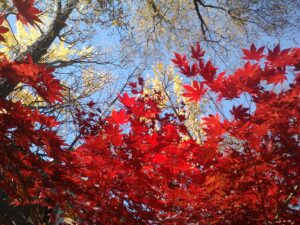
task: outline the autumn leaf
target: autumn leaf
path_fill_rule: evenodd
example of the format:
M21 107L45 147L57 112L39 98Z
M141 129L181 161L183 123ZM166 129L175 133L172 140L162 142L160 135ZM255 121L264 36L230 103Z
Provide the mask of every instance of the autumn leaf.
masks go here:
M119 95L118 96L118 97L120 101L124 106L128 107L132 106L135 101L135 99L131 97L129 97L129 96L126 92L123 96Z
M260 47L259 49L256 49L256 47L253 43L250 48L250 50L246 49L242 49L243 52L245 56L244 55L243 59L248 60L254 60L258 61L262 58L264 57L262 53L263 53L264 49L264 47Z
M89 101L87 104L87 106L90 108L92 108L97 104L93 101Z
M36 65L37 64L28 63L24 62L26 63L16 63L12 65L12 69L14 69L19 76L28 77L33 79L37 79L36 78L40 71L40 66Z
M182 66L180 66L180 73L186 75L184 76L191 77L196 76L199 72L198 66L195 62L192 66L193 67L189 66L191 65L185 64Z
M250 115L250 114L246 112L250 109L249 108L245 108L241 105L240 105L236 107L234 105L231 111L230 111L232 115L233 115L236 120L243 120L249 117Z
M175 54L175 59L170 60L175 64L177 65L177 67L185 66L187 63L186 55L181 56L180 54L176 53Z
M204 94L205 94L206 90L206 89L203 88L203 84L201 82L200 85L197 81L193 81L193 82L192 86L188 85L183 85L186 91L183 95L185 97L189 100L187 101L195 101L195 102L199 101Z
M214 79L216 74L217 68L215 68L212 64L210 60L209 60L203 68L201 68L200 72L199 72L202 77L203 77L206 82L211 83L212 83Z
M165 163L168 159L168 157L164 154L157 154L153 157L152 162L155 163L160 164Z
M200 46L200 45L199 41L194 48L194 46L191 46L191 57L197 60L199 60L204 56L205 52L205 51L202 50Z
M123 124L128 122L129 120L129 116L126 114L124 109L123 109L118 112L114 110L112 111L111 120L116 123L119 124Z
M50 103L54 103L55 101L62 102L63 90L65 90L65 88L61 85L59 80L55 78L52 74L52 69L49 69L43 68L42 67L40 76L37 79L38 84L33 86L36 90L39 95L46 101Z
M42 23L38 16L41 12L41 11L34 7L34 0L13 0L13 3L14 5L17 9L18 10L17 19L19 19L23 24L27 25L27 23L32 24L30 25L35 25L36 22Z
M272 84L276 85L280 83L282 84L287 79L285 75L284 71L280 70L282 69L271 68L267 66L266 66L264 71L263 72L263 77L267 82L268 84Z
M291 55L291 49L285 49L281 50L280 45L278 44L272 49L274 50L269 49L268 51L268 55L266 57L267 61L268 59L268 64L275 67L280 67L286 65L291 65L295 63L296 63L296 59L292 53Z

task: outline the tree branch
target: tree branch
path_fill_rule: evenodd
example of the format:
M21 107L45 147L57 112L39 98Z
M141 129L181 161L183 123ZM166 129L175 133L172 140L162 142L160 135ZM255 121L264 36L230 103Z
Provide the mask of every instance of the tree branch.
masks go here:
M295 195L298 189L299 185L297 185L299 184L295 185L292 191L287 198L282 204L282 208L277 210L277 214L276 215L272 221L271 224L274 225L275 225L280 216L282 212L282 210L285 206L286 208L290 202Z
M34 62L38 62L47 52L48 49L54 41L59 34L62 29L66 26L66 22L72 12L75 8L79 0L69 0L66 5L63 11L61 9L61 1L57 0L57 6L56 15L47 32L45 35L43 35L30 46L29 46L27 50L21 53L16 59L16 61L22 61L27 55L31 55ZM5 99L14 89L17 85L17 83L10 83L7 79L1 78L0 81L0 98Z

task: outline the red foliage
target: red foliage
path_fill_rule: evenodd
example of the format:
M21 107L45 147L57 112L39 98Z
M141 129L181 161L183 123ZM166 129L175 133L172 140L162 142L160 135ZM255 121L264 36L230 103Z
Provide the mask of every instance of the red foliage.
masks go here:
M264 50L264 47L260 47L259 49L256 49L256 47L253 43L250 48L250 50L246 49L242 49L243 53L244 53L245 57L243 57L243 59L250 60L254 60L258 61L262 59L263 58L263 54L262 54Z
M5 18L2 16L0 16L0 38L0 42L4 42L5 40L1 34L3 34L9 31L9 29L4 26L1 26L3 23Z
M207 155L211 160L202 165L202 173L205 174L206 180L199 191L199 206L204 214L201 216L198 210L198 220L202 224L299 224L300 180L299 129L299 79L300 75L290 69L297 70L300 60L300 56L298 48L281 50L278 45L266 55L262 55L263 47L257 50L253 44L249 50L243 49L245 59L259 61L255 64L245 63L244 67L237 69L233 74L226 76L222 72L213 80L207 80L207 74L200 74L198 78L203 78L202 84L220 101L224 99L244 98L248 103L237 107L233 106L231 112L234 117L230 119L226 118L222 111L223 118L210 116L206 120L206 139L201 148L208 148L215 152L215 156ZM197 60L199 65L204 65L202 58L191 57ZM277 84L282 84L281 91L275 88ZM264 84L270 84L274 87L269 87Z
M24 24L26 25L28 23L32 25L33 25L37 22L41 23L42 22L39 18L38 16L41 12L41 11L34 7L34 0L12 0L14 5L18 11L17 18L19 20Z
M203 83L199 84L197 81L193 81L193 82L192 86L188 85L185 85L183 86L187 92L186 92L182 95L190 100L188 101L194 101L196 102L200 100L205 93L206 89L203 88Z
M230 110L232 117L225 118L225 114L218 109L217 113L203 118L206 136L202 144L198 144L191 136L184 123L185 119L169 111L160 108L161 94L157 93L151 96L143 95L143 81L140 77L138 84L131 82L132 96L127 93L118 96L123 108L104 119L91 101L87 105L90 110L77 110L75 124L79 127L81 145L68 151L65 143L58 135L56 129L57 123L54 118L45 115L20 103L0 99L0 188L6 193L11 204L47 207L53 223L58 209L81 224L237 224L299 224L300 178L299 130L299 99L300 75L290 69L297 69L300 61L299 49L280 50L279 45L265 55L253 45L250 50L244 50L247 60L257 60L256 64L247 63L232 74L219 73L209 60L206 64L203 59L204 53L199 44L195 47L191 48L193 63L189 62L186 56L176 55L173 61L185 76L194 79L191 86L184 86L187 92L183 94L191 101L201 100L204 94L215 97L221 105L224 99L247 98L246 104L235 106ZM53 77L52 70L33 63L29 57L23 62L10 62L5 59L0 63L0 77L15 83L26 83L50 104L62 100L62 88L57 79ZM279 84L283 84L280 90L275 88Z
M0 14L0 42L5 42L5 40L2 34L6 33L10 30L5 26L2 25L4 21L8 16L12 14L16 14L17 20L20 20L23 24L27 25L28 23L34 26L37 22L42 23L42 22L38 17L41 12L41 11L34 7L34 0L12 0L13 6L8 9L9 10L13 10L11 9L16 8L18 12L17 14L11 11L5 12L4 14Z
M67 161L67 157L66 153L63 149L64 144L63 140L59 137L53 129L58 125L54 117L50 117L39 113L39 112L21 104L21 102L14 102L7 100L1 100L0 103L0 165L0 175L1 179L0 184L0 188L8 194L11 204L39 204L44 205L50 202L54 205L56 199L60 199L59 192L54 192L54 188L58 188L62 185L58 181L59 177L54 174L61 174ZM43 69L39 72L40 79L33 79L30 73L24 75L24 72L13 69L15 65L17 66L22 65L4 61L1 65L0 76L1 78L10 76L14 76L14 81L18 81L31 85L39 94L39 88L47 87L44 91L42 96L50 102L51 96L54 93L53 99L60 99L60 89L56 90L56 85L52 86L43 82L45 76L50 78L48 79L53 79L52 75Z

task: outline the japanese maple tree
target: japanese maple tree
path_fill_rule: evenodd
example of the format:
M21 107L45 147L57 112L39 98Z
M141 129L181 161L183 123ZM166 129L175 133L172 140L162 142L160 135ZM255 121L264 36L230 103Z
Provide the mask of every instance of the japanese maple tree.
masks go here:
M300 165L299 144L299 96L300 74L296 71L300 58L300 48L295 48L281 50L279 44L265 55L262 48L256 49L255 45L251 46L250 50L243 49L245 65L229 75L225 75L225 71L218 74L216 68L208 61L205 65L204 54L199 44L191 49L191 57L195 62L192 70L197 72L185 75L192 78L193 86L184 86L187 91L183 94L191 100L200 100L204 90L206 90L206 97L215 103L217 113L209 115L203 119L206 125L206 139L200 149L200 170L205 179L195 196L199 208L194 213L195 220L201 224L299 224L300 220L299 213L299 180ZM221 111L219 105L226 100L232 101L240 98L244 104L234 105L230 111L231 116ZM173 60L180 70L190 71L188 60ZM176 54L176 59L187 58ZM212 96L216 97L217 101L214 101ZM204 87L199 89L194 87Z
M78 215L82 222L101 224L187 224L191 223L210 224L299 224L299 142L298 119L299 75L293 70L299 61L299 49L281 50L278 45L266 55L258 56L263 54L253 46L247 54L247 60L254 60L258 62L246 62L243 68L238 68L231 76L222 72L218 74L211 62L205 63L200 45L195 47L191 56L195 59L196 75L186 75L193 78L192 86L185 85L185 96L192 101L200 100L205 95L213 101L213 97L217 98L216 106L222 103L223 99L230 100L244 96L246 103L234 106L229 111L232 116L226 116L218 106L216 114L211 114L204 118L206 136L203 144L199 144L191 139L183 122L185 118L159 108L160 92L150 96L143 94L143 79L137 84L131 84L133 97L126 93L118 98L125 107L118 112L113 110L111 117L101 119L93 110L91 103L91 112L79 111L77 115L81 126L85 128L84 143L71 153L71 174L64 178L81 185L68 187L71 193L68 197L70 214ZM176 59L186 59L175 61L178 67L188 68L187 57L176 54ZM273 54L284 57L277 59ZM278 84L282 84L282 88L278 89Z
M119 100L122 106L119 110L113 110L110 116L104 117L92 101L83 109L78 108L73 122L80 132L78 145L67 145L65 140L58 135L56 118L44 114L20 101L0 99L0 188L8 203L7 210L15 210L14 214L20 213L28 224L184 224L299 224L300 179L299 130L299 75L300 48L282 49L278 46L264 54L264 48L257 48L253 44L249 50L243 49L245 64L227 76L225 72L218 72L211 61L204 61L205 53L198 44L191 48L191 58L176 53L174 62L186 79L191 79L192 85L185 84L183 96L195 104L204 98L209 99L216 108L216 112L203 116L205 136L202 144L195 141L184 123L186 118L182 115L160 107L162 95L159 91L149 94L144 94L144 80L140 77L136 83L131 83L131 93L119 94ZM33 62L30 56L18 61L9 61L3 55L0 65L0 77L14 84L23 83L31 88L32 93L44 99L47 104L54 104L62 101L63 88L58 79L53 76L53 69ZM13 1L18 12L16 17L26 24L34 24L40 21L38 17L39 11L33 7L33 1ZM8 224L21 224L7 212L1 222ZM220 105L240 99L239 104L233 106L226 112L222 111ZM0 26L0 33L9 32L4 27Z

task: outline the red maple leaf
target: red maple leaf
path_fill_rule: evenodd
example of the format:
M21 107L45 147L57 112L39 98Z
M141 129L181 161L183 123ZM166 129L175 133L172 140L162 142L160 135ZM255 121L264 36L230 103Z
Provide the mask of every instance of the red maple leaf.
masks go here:
M280 46L278 43L274 48L273 50L268 49L268 54L266 57L266 58L272 66L277 67L279 67L287 65L293 65L296 61L295 62L296 58L295 59L294 54L291 54L291 49L285 49L281 50Z
M61 102L62 100L62 92L65 88L61 85L59 80L54 77L51 72L52 72L51 69L41 68L41 73L38 78L37 80L37 84L32 86L36 89L37 92L42 98L50 103L52 103L56 101Z
M283 71L279 68L277 69L266 66L264 71L263 72L263 76L266 80L268 84L272 84L276 85L280 83L282 84L286 79L287 81L286 75L285 77L285 72Z
M181 56L180 54L176 53L175 52L175 56L176 58L171 60L173 63L177 65L177 67L180 67L186 65L187 63L186 55Z
M183 85L187 92L186 92L182 95L188 99L188 101L195 101L195 102L199 101L204 94L205 94L206 90L206 89L203 88L203 84L201 82L200 85L197 81L193 81L193 82L192 86L188 85Z
M123 109L118 112L114 110L112 111L111 120L116 123L119 124L123 124L128 122L129 117L130 116L126 114L124 109Z
M234 105L231 111L230 111L232 115L233 115L236 120L243 120L249 117L250 115L250 114L246 112L250 109L249 108L245 108L241 105L240 105L236 107Z
M11 66L15 71L18 75L23 77L35 79L39 73L41 67L38 65L31 62L28 63L24 62L25 63L16 63Z
M236 77L232 76L229 76L229 77L223 80L220 86L215 86L220 89L217 91L221 93L220 94L218 98L218 101L224 98L228 100L230 100L236 98L241 94L241 89L240 91L239 86Z
M118 96L120 101L124 106L128 107L132 106L135 101L135 99L131 97L129 97L129 96L126 92L123 96L119 95Z
M191 77L196 76L199 72L198 66L195 62L192 66L192 68L189 64L185 64L182 66L180 66L180 73L181 73L187 76L187 77Z
M38 16L41 12L41 11L34 7L34 0L13 0L13 3L14 5L17 9L18 10L17 19L20 20L23 24L27 25L27 23L32 24L30 25L35 25L36 22L42 23L42 22L38 17Z
M160 164L165 163L168 159L168 157L166 155L162 154L157 154L153 157L152 162L155 163Z
M202 50L200 46L199 41L194 48L194 46L191 46L191 50L192 54L191 57L197 60L199 60L204 56L205 52L205 51Z
M243 52L245 56L244 55L243 59L250 60L254 60L258 61L262 58L264 57L262 53L263 53L264 49L264 47L260 47L259 49L256 49L256 47L253 43L250 48L250 50L246 49L242 49Z
M202 69L201 67L200 73L205 80L205 81L209 83L213 82L214 78L216 74L217 68L216 68L212 65L211 61L208 61L204 67L204 64Z

